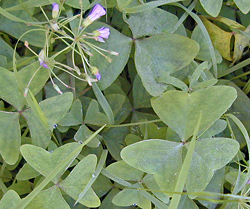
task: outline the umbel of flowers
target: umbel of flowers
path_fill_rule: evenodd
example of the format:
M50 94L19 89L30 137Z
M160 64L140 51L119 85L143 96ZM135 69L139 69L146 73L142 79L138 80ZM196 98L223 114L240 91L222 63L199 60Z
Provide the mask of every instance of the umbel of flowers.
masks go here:
M46 68L50 73L50 79L54 88L58 93L62 94L62 92L56 84L54 83L53 78L55 78L68 88L73 88L66 84L58 77L54 71L56 69L61 70L80 80L87 82L91 87L92 83L101 80L101 75L100 71L96 66L92 66L89 62L89 57L93 56L92 51L95 51L104 57L109 62L113 61L109 55L114 56L120 55L114 51L109 51L102 48L93 43L91 40L104 43L106 39L108 39L110 35L110 29L107 27L103 27L91 32L86 32L86 28L101 17L106 14L106 10L99 4L95 5L89 15L84 20L83 15L83 11L81 8L81 13L69 18L60 18L60 5L57 3L52 3L52 19L49 19L45 11L40 7L48 23L44 28L46 31L46 42L43 49L38 54L30 48L28 42L25 42L25 46L34 54L37 55L40 66L30 80L25 90L24 94L26 97L29 86L33 78L40 68ZM51 56L49 56L49 49L56 40L62 41L67 46L60 51L55 53ZM70 49L73 66L72 66L56 61L56 57L64 53L68 53ZM79 21L78 29L71 30L69 26L70 22L76 19L77 17ZM81 61L81 65L75 63L75 56L79 56Z

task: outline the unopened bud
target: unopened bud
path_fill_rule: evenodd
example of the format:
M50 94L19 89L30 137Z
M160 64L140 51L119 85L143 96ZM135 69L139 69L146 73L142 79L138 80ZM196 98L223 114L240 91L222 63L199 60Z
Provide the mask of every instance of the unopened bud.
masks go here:
M81 73L80 69L76 66L74 66L74 70L76 71L78 75L81 75Z
M112 61L113 60L109 57L105 57L110 64Z
M55 84L53 84L53 88L60 94L63 94L59 87Z
M28 41L25 41L24 44L28 49L29 45Z
M28 97L27 96L29 89L27 88L25 88L24 93L24 97Z
M51 26L54 31L58 31L60 29L57 23L50 23Z
M110 51L108 52L112 55L118 56L119 54L119 53L114 51Z
M52 6L53 6L52 13L52 18L55 19L58 17L59 11L59 4L55 3L53 3Z
M91 66L90 69L92 74L97 74L99 71L100 70L96 67L95 66Z

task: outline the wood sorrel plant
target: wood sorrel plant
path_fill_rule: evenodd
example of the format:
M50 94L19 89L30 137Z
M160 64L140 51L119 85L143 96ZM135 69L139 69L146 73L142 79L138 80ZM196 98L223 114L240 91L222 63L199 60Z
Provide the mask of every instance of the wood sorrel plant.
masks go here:
M82 8L80 14L74 16L70 18L60 18L60 8L58 3L52 3L52 20L49 19L42 7L40 7L50 26L45 25L46 33L46 42L44 43L44 47L38 54L31 49L27 41L26 40L25 45L38 59L40 66L31 78L23 94L26 96L31 82L33 78L40 69L41 68L45 68L49 70L49 76L54 88L59 94L63 93L58 86L53 82L53 77L62 83L66 88L73 88L62 81L54 72L55 68L61 70L82 81L87 82L92 87L92 82L96 82L101 79L101 74L98 68L89 64L89 57L94 55L90 51L95 51L104 57L108 62L112 62L112 58L108 55L118 56L120 54L114 51L109 51L95 45L94 41L90 42L89 40L92 40L105 43L105 39L108 39L110 34L110 29L105 26L91 32L86 31L89 25L90 25L102 16L106 14L106 10L99 4L96 4L89 15L84 19L82 18L83 14ZM72 61L72 66L56 61L56 58L62 54L71 51ZM67 46L51 56L49 56L49 48L53 47L56 40L63 42ZM73 21L78 22L78 27L72 30L66 25ZM80 67L75 64L75 57L80 56L82 66ZM96 77L94 78L90 75L92 74Z
M91 208L110 209L123 207L149 209L195 209L200 208L219 209L249 208L250 178L249 160L250 152L250 107L249 54L249 17L250 5L240 0L159 0L52 0L1 0L0 5L0 99L0 209L22 209L47 208L54 209Z

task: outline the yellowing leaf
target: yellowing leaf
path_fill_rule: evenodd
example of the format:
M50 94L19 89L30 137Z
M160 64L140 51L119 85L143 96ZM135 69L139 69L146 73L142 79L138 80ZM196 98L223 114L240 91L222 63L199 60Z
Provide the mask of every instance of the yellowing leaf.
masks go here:
M208 31L214 46L220 53L222 56L224 58L230 61L232 61L232 58L230 54L230 46L232 35L232 33L228 32L225 31L220 28L203 17L201 18L205 26Z

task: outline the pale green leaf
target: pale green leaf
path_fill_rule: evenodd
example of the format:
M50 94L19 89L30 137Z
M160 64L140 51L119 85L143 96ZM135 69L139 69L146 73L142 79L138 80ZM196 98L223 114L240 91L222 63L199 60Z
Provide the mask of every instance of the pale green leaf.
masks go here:
M197 123L199 115L201 111L203 112L202 119L199 132L207 128L213 123L220 118L222 114L226 112L227 110L232 104L236 98L237 94L235 89L231 87L223 86L214 86L208 88L196 91L190 94L184 92L178 91L168 91L159 97L151 99L152 106L158 116L180 136L182 140L187 140L193 133Z

